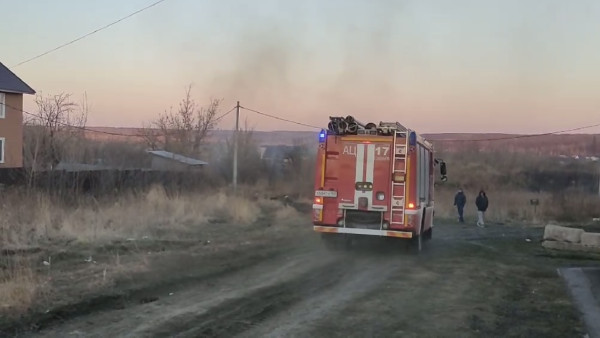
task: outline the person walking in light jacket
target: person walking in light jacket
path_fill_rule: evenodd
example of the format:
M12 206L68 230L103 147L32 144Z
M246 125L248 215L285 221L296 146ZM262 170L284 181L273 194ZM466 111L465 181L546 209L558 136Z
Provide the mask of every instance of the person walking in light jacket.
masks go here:
M479 193L478 197L476 199L476 204L478 212L478 217L477 226L482 227L484 226L484 215L487 210L489 202L486 194L482 189Z

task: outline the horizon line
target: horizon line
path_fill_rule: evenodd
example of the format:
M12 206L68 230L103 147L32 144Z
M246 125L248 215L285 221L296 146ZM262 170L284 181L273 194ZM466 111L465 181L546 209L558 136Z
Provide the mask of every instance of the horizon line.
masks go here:
M518 133L496 132L424 132L418 134L425 135L506 135L511 136L515 135L522 136L532 135L547 136L555 136L578 135L600 135L600 133L525 133ZM320 132L305 130L286 130L283 129L279 130L251 130L252 132L271 133L279 133L283 132L292 133L310 133L317 134ZM124 129L137 130L148 129L143 127L122 127L100 126L86 126L85 128L91 131L94 129ZM215 128L210 131L219 131L234 132L234 129L225 129ZM158 128L149 128L153 130Z

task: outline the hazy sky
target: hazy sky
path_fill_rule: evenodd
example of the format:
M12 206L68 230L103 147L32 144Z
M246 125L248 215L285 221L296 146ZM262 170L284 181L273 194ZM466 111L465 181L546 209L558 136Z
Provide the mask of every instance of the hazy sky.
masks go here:
M13 70L41 94L67 92L79 97L86 91L91 107L88 125L123 126L140 126L171 106L177 106L187 84L193 83L195 99L205 105L211 96L225 99L224 112L238 100L247 107L307 123L326 126L330 115L352 115L363 121L396 120L421 132L508 132L533 133L600 123L600 1L434 0L393 1L291 0L169 0L97 34ZM0 61L9 67L148 5L155 0L30 0L24 1L0 0ZM244 112L243 116L256 129L306 129ZM228 116L219 127L231 128L234 116ZM33 97L27 97L25 108L34 111ZM587 132L600 132L599 127Z

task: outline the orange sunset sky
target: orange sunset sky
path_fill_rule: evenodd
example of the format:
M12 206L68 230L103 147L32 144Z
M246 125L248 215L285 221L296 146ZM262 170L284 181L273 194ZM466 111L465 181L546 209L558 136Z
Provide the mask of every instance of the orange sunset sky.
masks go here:
M20 62L103 26L151 3L156 0L99 1L65 0L55 1L29 0L25 1L2 1L1 12L11 14L0 20L0 60L41 94L72 93L78 100L86 91L91 108L88 125L138 127L171 106L177 106L187 84L193 83L194 98L203 105L212 97L224 99L223 113L234 106L237 100L249 108L310 124L326 126L329 115L353 115L363 121L396 120L421 132L483 132L538 133L600 123L600 2L591 0L561 1L390 0L358 1L325 0L315 1L168 0L96 34L33 61L17 66ZM242 118L258 130L304 130L308 129L243 111ZM234 125L231 114L218 127L228 129ZM36 110L32 97L26 97L25 110ZM600 133L600 128L590 128L583 132Z

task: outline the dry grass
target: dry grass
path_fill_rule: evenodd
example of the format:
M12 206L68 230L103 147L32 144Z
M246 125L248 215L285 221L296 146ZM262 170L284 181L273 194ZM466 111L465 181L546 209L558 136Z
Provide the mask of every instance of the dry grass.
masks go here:
M21 313L31 306L38 294L42 284L40 282L38 277L29 264L23 260L18 259L2 259L0 262L3 268L0 272L0 313L7 312Z
M0 243L15 245L34 245L52 238L74 239L85 242L99 242L125 238L138 238L144 236L150 236L170 230L175 233L180 230L194 230L215 220L242 225L251 224L257 220L261 212L258 202L242 197L220 192L201 194L183 194L171 196L161 187L154 187L142 196L129 195L121 197L114 201L98 201L91 199L76 206L70 206L54 201L46 194L24 195L18 192L5 194L5 202L0 208L0 213L4 216L0 222Z
M118 240L143 239L188 239L191 234L195 234L200 238L216 231L220 227L246 227L256 222L267 207L278 221L284 221L297 216L297 212L292 208L256 195L256 188L242 186L236 195L223 190L209 193L170 194L161 187L156 186L143 194L127 194L112 200L96 200L92 198L81 198L76 205L68 205L42 193L26 193L22 191L3 191L0 207L0 244L3 249L8 248L20 249L37 246L52 251L57 242L71 241L96 246ZM53 271L54 265L44 266L38 257L32 260L26 255L3 255L0 251L0 314L21 313L40 301L41 290L45 290L43 295L51 295L61 287L44 288L49 279L70 281L77 280L80 288L93 290L109 286L119 277L134 271L142 271L148 267L146 252L129 254L125 263L118 253L108 261L90 263L79 267L63 276L64 271Z
M8 311L20 313L29 308L35 298L39 285L35 278L34 273L30 270L25 270L25 271L15 276L9 277L5 280L0 282L0 312L8 312Z

